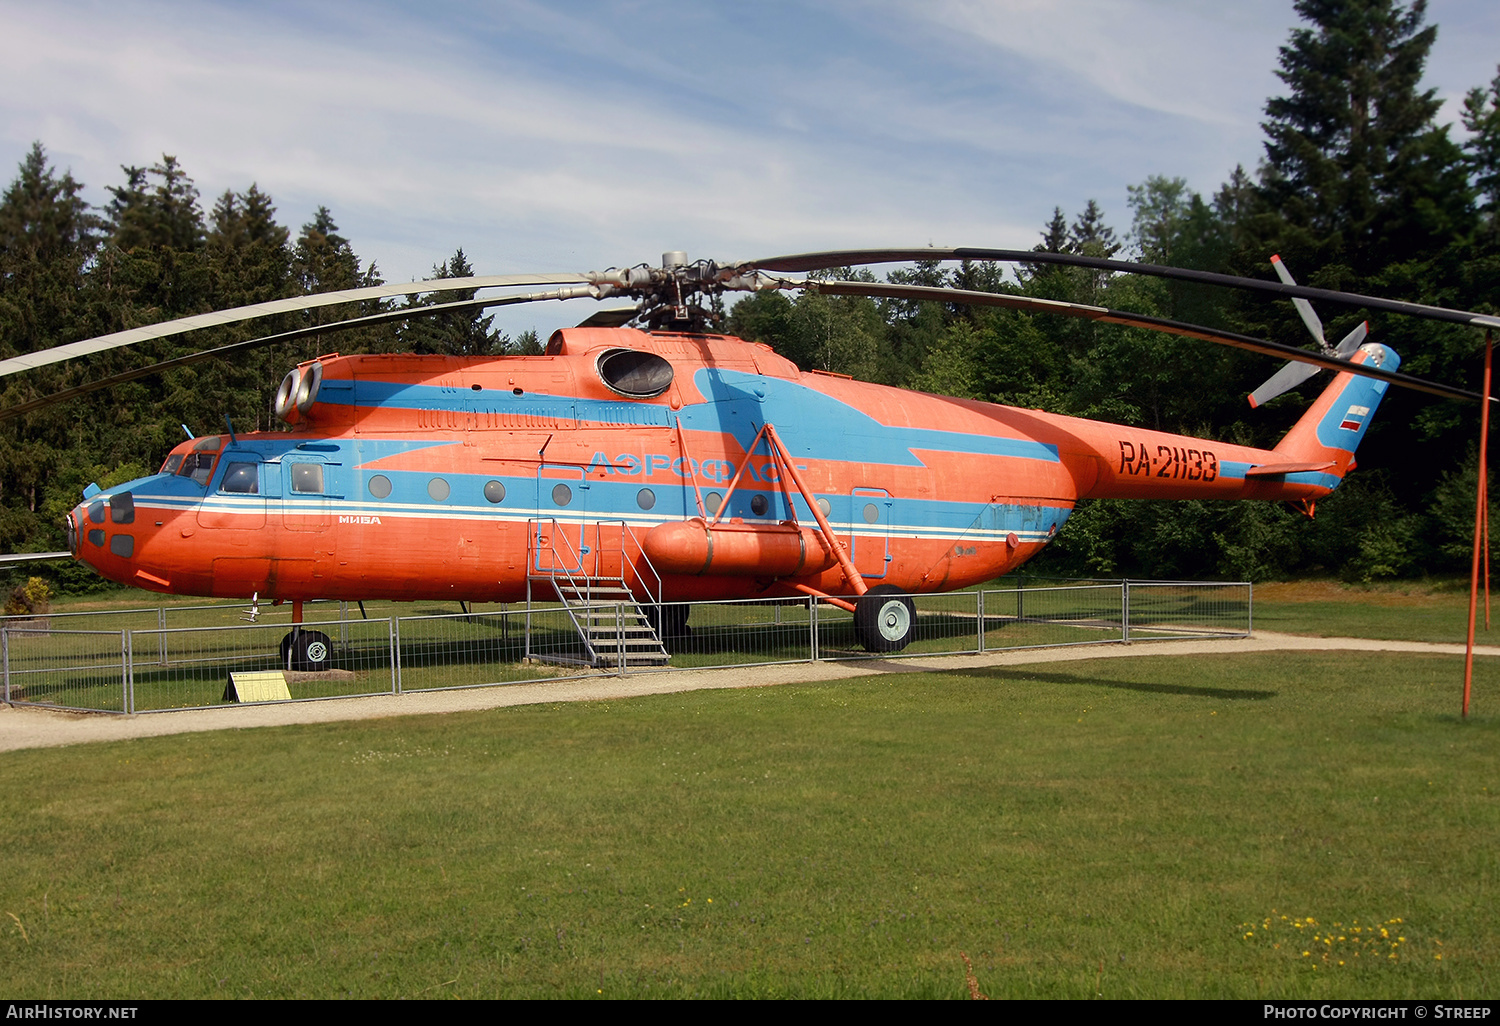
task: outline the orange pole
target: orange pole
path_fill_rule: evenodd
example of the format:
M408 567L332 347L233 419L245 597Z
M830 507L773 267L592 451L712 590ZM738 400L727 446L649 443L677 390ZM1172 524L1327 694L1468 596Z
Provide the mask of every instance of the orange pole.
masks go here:
M1483 496L1482 507L1484 578L1485 612L1485 629L1490 630L1491 612L1490 575L1490 544L1488 530L1488 482L1486 473L1479 483L1480 491Z
M810 507L813 515L834 553L845 576L846 581L856 594L862 596L868 591L868 587L853 565L845 548L837 539L811 491L797 472L790 456L772 425L768 422L765 429L768 439L782 461L785 470Z
M1493 350L1491 332L1487 330L1482 395L1481 428L1478 463L1479 484L1476 490L1476 504L1469 612L1462 707L1461 714L1466 720L1470 706L1478 592L1482 545L1485 539L1487 492L1487 445Z
M722 517L725 511L729 509L730 500L737 488L743 475L749 467L754 452L766 430L764 425L757 433L750 445L746 450L746 455L727 488L719 510L714 516L709 526L716 525Z
M679 416L675 420L681 458L689 475L692 479L698 511L701 519L707 520L703 499L696 472L693 468L693 462L686 445L685 438Z

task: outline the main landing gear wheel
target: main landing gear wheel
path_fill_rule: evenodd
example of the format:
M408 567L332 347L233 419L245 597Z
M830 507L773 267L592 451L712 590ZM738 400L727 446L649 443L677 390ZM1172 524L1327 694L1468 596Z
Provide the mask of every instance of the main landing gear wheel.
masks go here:
M295 626L292 631L283 638L280 645L281 665L290 671L311 672L321 672L331 668L332 646L328 635L319 631L306 630Z
M879 585L871 589L856 601L854 622L857 639L864 649L871 652L897 652L905 648L912 638L915 621L915 607L910 597L891 585Z

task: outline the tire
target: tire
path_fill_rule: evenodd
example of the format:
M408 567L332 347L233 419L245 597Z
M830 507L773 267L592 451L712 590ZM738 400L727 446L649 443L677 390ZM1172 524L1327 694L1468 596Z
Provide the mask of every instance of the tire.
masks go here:
M332 646L330 637L322 632L295 628L282 639L280 649L282 665L288 670L302 672L321 672L332 668Z
M868 652L897 652L905 648L912 639L916 618L914 604L910 597L891 585L878 585L857 600L854 617L855 634L861 646Z

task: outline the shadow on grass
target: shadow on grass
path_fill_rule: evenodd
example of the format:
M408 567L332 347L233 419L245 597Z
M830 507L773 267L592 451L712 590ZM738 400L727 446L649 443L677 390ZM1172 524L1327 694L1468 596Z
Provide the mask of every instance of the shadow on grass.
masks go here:
M1081 676L1075 674L1038 672L1023 668L991 667L950 672L972 677L981 677L1014 682L1037 681L1047 683L1088 686L1148 693L1211 698L1233 701L1237 700L1254 701L1267 700L1278 696L1280 692L1272 690L1207 687L1112 680Z

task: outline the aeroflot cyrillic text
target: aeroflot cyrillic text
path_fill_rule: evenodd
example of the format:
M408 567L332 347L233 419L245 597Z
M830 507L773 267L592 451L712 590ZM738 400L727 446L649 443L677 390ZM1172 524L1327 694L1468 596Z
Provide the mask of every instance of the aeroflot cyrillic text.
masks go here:
M626 476L643 475L649 477L668 474L682 478L697 477L717 483L727 482L732 479L736 471L736 464L728 460L705 460L701 462L690 458L674 457L663 454L646 454L642 456L627 453L618 455L612 459L603 451L594 453L588 469ZM746 467L746 477L758 482L775 482L779 480L779 469L773 460L754 458ZM797 470L807 470L806 465L797 464Z

